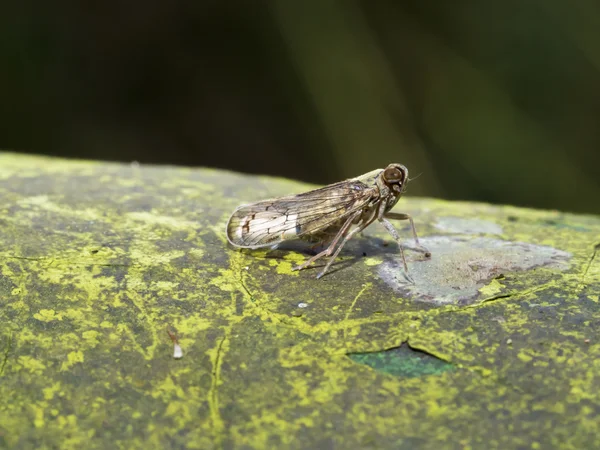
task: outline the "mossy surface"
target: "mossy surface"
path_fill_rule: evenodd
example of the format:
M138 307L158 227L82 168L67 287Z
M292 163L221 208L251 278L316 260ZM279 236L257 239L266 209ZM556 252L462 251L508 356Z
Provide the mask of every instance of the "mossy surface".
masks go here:
M6 152L0 156L0 448L196 448L200 449L323 448L351 449L478 448L600 448L600 217L428 199L402 198L395 210L412 214L425 244L432 246L433 258L406 252L415 284L409 286L400 275L397 249L383 229L375 225L349 244L329 274L316 281L317 268L295 273L290 269L308 254L297 250L241 251L228 247L223 227L237 204L307 190L309 186L278 179L245 176L215 170L136 166L20 156ZM404 344L432 356L423 358L408 354L402 373L402 352L385 353ZM175 361L168 328L177 334L185 357ZM375 364L347 355L366 354L380 358ZM399 222L398 228L409 238L407 225Z

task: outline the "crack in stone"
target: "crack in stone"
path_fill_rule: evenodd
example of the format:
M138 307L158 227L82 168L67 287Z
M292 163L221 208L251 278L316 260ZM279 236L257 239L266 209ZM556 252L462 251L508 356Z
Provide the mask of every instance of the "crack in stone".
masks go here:
M456 364L451 361L447 358L436 354L430 350L424 347L422 347L417 344L411 344L411 339L410 334L406 338L405 342L409 349L413 351L422 353L431 357L439 360L456 367ZM396 347L397 348L400 346Z
M406 339L406 344L413 350L421 352L446 363L452 365L455 369L468 371L482 377L492 379L494 383L499 384L516 392L521 394L525 393L523 389L507 380L503 377L498 375L493 369L476 364L470 364L468 365L456 362L450 359L435 353L424 347L421 347L416 344L411 346L410 339L411 341L410 334Z
M252 304L258 311L263 314L274 323L283 326L295 328L293 324L289 321L281 317L277 317L277 314L262 306L260 302L254 296L246 285L244 279L244 272L240 270L240 276L239 281L243 292L249 297Z
M243 271L240 271L240 284L243 290L248 296L250 299L252 303L256 303L256 301L254 297L246 285L244 279L243 275Z
M521 291L516 291L500 294L498 294L475 303L464 305L453 305L437 312L434 310L429 311L427 315L437 316L438 315L443 315L451 313L456 313L468 309L476 309L501 300L510 299L514 297L521 297L548 288L546 284L541 286L537 286Z
M355 297L348 310L344 318L344 322L348 320L358 300L366 290L370 287L371 287L371 283L365 283L361 290L358 293Z
M31 261L42 261L49 258L36 258L30 257L12 256L7 256L3 255L4 258L7 259L13 259Z
M477 303L480 305L484 303L491 303L499 300L504 299L510 298L518 294L518 292L509 292L511 293L499 294L484 299Z
M578 286L578 290L584 289L585 285L585 279L600 249L600 242L594 244L594 248L589 260L584 269L579 282Z
M11 333L8 338L7 347L3 358L2 365L0 368L0 378L3 376L4 372L12 346L12 333Z
M134 291L124 291L122 298L125 297L133 306L133 307L138 313L144 321L144 328L148 330L148 334L150 335L152 342L149 346L145 348L137 341L136 336L128 327L125 327L134 345L146 360L150 360L154 357L154 353L159 341L157 333L154 319L147 311L144 305L145 301L144 297L140 294Z
M226 331L224 335L217 345L215 358L213 363L212 378L209 394L209 405L212 421L212 426L217 444L217 448L221 448L223 435L224 425L220 412L219 405L219 401L218 388L222 381L221 378L221 369L224 357L225 351L223 347L228 338L228 331Z
M89 263L76 261L62 260L57 260L52 258L42 257L33 258L35 257L10 256L3 256L4 259L11 259L28 261L37 262L47 262L46 266L73 265L93 267L144 267L143 265L135 264L124 264L102 263Z

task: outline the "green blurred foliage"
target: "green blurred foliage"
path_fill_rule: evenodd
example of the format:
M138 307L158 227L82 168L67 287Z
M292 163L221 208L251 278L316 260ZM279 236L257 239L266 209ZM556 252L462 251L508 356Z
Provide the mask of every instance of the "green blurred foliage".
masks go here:
M392 161L405 163L413 175L423 173L409 188L409 194L484 201L600 214L600 4L587 0L571 3L555 0L503 1L464 0L449 2L426 0L344 2L340 1L164 2L156 0L120 2L44 2L10 0L0 5L0 99L0 148L76 157L215 166L256 173L275 174L323 184L363 173Z

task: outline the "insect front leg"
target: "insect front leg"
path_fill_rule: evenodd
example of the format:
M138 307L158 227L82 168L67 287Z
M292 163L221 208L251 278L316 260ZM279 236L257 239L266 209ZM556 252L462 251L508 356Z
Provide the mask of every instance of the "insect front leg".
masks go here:
M419 251L425 254L426 257L431 257L431 252L425 247L420 244L416 231L413 219L409 214L389 212L384 214L384 217L388 219L399 220L409 220L416 245L417 249L413 249ZM386 225L386 228L398 243L399 242L399 238L395 229L392 227L396 233L395 237Z
M404 253L404 249L399 236L396 230L391 223L383 217L379 219L380 221L386 229L392 236L397 243L399 247L404 268L405 273L408 277L408 268L405 257Z
M345 234L349 229L353 221L362 213L358 212L349 217L327 249L315 255L305 262L291 269L294 270L301 270L307 267L314 262L320 258L324 256L330 256L333 252L338 242Z
M405 276L414 284L414 281L408 272L408 268L405 257L404 250L400 237L397 232L397 231L389 220L386 219L385 214L381 213L378 219L392 236L397 243L399 247L403 263L404 271ZM420 251L424 252L426 256L431 256L430 252L420 245L417 240L417 244L420 246ZM411 219L409 215L398 214L393 218L402 217L406 220L407 219ZM416 237L416 233L414 233L415 239ZM414 225L413 230L414 232Z

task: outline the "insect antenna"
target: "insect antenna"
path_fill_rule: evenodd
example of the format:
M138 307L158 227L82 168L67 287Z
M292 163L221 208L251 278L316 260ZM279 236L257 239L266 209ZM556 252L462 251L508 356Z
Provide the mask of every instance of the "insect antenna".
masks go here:
M416 179L424 173L422 172L416 175L416 176L412 178L408 178L407 181L412 181Z

